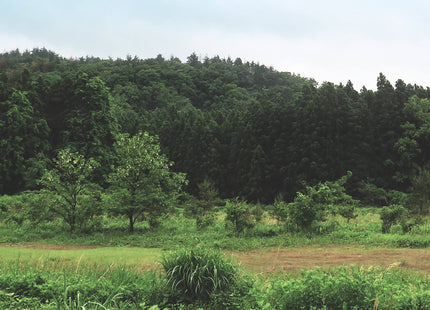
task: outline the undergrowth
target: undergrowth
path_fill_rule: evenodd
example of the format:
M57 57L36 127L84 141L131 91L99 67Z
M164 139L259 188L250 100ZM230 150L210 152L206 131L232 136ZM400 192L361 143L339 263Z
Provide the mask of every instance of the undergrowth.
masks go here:
M362 209L357 219L353 220L348 223L340 217L334 217L317 227L314 233L310 234L302 232L294 233L287 231L284 226L268 221L262 221L239 233L230 229L224 220L218 220L208 227L198 228L194 219L189 219L179 215L165 218L160 226L150 229L146 222L136 223L135 232L130 234L125 227L126 220L119 218L103 218L101 228L93 232L68 233L63 223L57 220L51 223L45 223L35 226L25 222L21 226L9 224L0 224L0 243L9 244L36 242L55 244L119 246L157 248L172 250L200 246L218 249L241 251L262 248L275 247L336 244L343 245L353 244L355 245L395 247L424 248L430 246L429 223L423 223L415 226L408 232L403 232L401 227L397 225L392 227L391 233L382 234L380 220L376 217L374 210Z
M66 269L55 271L24 264L18 261L0 265L0 309L152 309L306 309L430 309L430 281L428 277L415 273L407 273L395 267L383 268L349 266L323 270L318 268L295 274L272 275L271 277L248 274L217 252L205 252L201 249L173 252L166 256L162 263L167 273L152 271L140 273L128 268L121 267Z

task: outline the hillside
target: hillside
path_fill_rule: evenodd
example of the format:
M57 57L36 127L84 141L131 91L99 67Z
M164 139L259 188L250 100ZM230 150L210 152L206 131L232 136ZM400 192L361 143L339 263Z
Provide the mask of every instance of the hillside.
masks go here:
M352 171L352 179L348 186L350 193L362 199L377 199L363 196L362 187L408 191L413 180L428 164L430 152L430 89L397 81L393 87L382 73L377 78L377 90L355 90L351 82L344 85L335 85L328 82L318 85L315 81L239 59L199 58L193 53L185 63L176 58L164 59L161 55L151 59L128 57L124 59L102 59L91 57L76 59L66 59L47 49L35 49L25 52L15 51L0 53L0 194L11 194L38 187L37 181L58 150L67 146L101 163L94 181L105 187L105 176L110 172L113 137L122 132L133 134L143 130L158 136L164 152L173 163L176 171L185 172L189 181L188 192L195 194L199 183L207 178L213 181L223 199L239 196L251 201L271 202L278 193L291 200L305 184L312 185L322 181L338 179L348 171Z

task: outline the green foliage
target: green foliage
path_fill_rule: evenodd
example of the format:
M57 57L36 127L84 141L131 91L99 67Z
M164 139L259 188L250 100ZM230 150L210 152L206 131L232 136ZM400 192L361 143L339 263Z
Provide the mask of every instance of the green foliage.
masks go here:
M117 163L109 176L108 181L111 185L112 194L110 204L110 210L115 214L125 215L129 220L129 231L133 231L135 222L140 218L146 219L149 221L156 222L156 218L164 214L169 206L175 202L182 185L186 183L185 174L170 171L172 163L168 161L167 157L162 154L157 138L149 135L147 132L141 132L132 137L127 134L120 134L117 138L115 145L116 159Z
M218 195L218 191L213 184L207 177L203 182L198 184L198 199L189 199L184 211L185 215L191 218L196 218L196 224L198 228L204 228L209 226L213 224L215 220L215 216L212 212L214 211L214 207L218 205L222 202Z
M399 205L390 205L392 206L387 206L382 208L380 212L380 216L382 221L382 232L387 234L390 230L391 226L395 224L400 222L407 215L407 211L403 206Z
M2 219L7 223L11 223L11 222L15 223L20 227L25 219L24 212L24 198L22 195L18 195L12 196L4 195L0 197L0 214Z
M418 175L412 179L412 191L409 196L409 198L407 202L407 206L410 211L415 214L422 216L428 214L430 210L430 170L424 169L420 169Z
M199 198L199 205L200 209L198 213L204 215L208 213L212 208L220 202L219 195L218 191L213 183L210 179L206 178L205 178L203 182L198 184L198 188L199 192L198 196Z
M429 296L425 288L429 285L428 279L411 277L388 270L372 268L367 269L351 266L353 267L340 267L332 271L324 271L319 269L303 271L298 278L274 279L268 281L261 292L257 291L258 286L254 288L254 294L258 296L257 300L260 308L267 309L393 309L429 309Z
M42 222L53 220L55 216L54 217L50 211L49 206L53 203L48 196L40 193L40 191L35 191L31 192L25 192L18 195L9 196L7 195L0 196L0 217L4 222L9 224L13 223L20 227L22 227L25 221L30 221L33 226L37 225Z
M376 206L382 206L387 204L388 202L388 195L386 191L382 188L379 188L375 185L371 183L367 182L361 182L359 185L358 191L360 192L361 200L365 205Z
M234 199L226 202L225 208L226 214L225 220L232 223L236 233L242 233L245 229L250 228L254 226L254 224L248 204L244 201L243 201L238 198Z
M287 209L288 219L293 228L299 230L310 231L314 222L320 222L325 221L329 210L333 213L339 212L339 214L348 218L354 218L354 207L356 203L351 196L345 193L344 185L348 179L352 175L349 171L348 174L333 182L328 182L320 183L315 186L307 186L305 193L298 193L293 203L288 204Z
M285 221L288 217L288 206L286 202L283 199L282 195L278 194L275 199L274 203L273 204L273 208L272 213L278 222L278 224Z
M206 228L207 227L211 225L213 225L216 220L215 214L211 213L203 217L204 216L196 216L196 225L198 229Z
M205 301L209 301L214 293L219 293L232 290L235 286L237 278L237 267L229 260L227 260L218 252L211 251L207 249L197 248L198 249L184 250L177 252L171 253L163 257L162 264L165 271L168 283L174 291L176 291L184 296L184 301L189 302L197 300Z
M172 278L167 274L151 271L140 274L133 270L121 267L115 268L95 266L77 269L73 267L60 270L51 270L40 266L26 265L18 261L11 264L2 263L0 275L0 308L5 309L166 309L275 309L377 309L386 310L415 309L430 309L430 282L427 276L412 272L404 272L392 267L385 268L346 266L323 270L319 268L303 271L296 275L287 275L255 276L239 273L237 267L217 252L208 253L200 249L167 254L164 260L174 270ZM214 267L218 268L216 273Z
M50 148L48 141L49 129L45 119L44 120L29 99L29 95L25 92L17 90L13 90L9 95L6 101L0 100L0 154L3 154L0 158L0 193L14 193L26 189L34 188L34 179L40 178L41 170L36 166L45 160L45 154ZM28 178L32 173L33 179Z
M258 223L262 221L264 216L264 210L260 203L258 201L257 204L256 204L252 207L251 212L252 216L254 217L256 222Z
M346 170L355 172L347 192L358 198L357 185L364 181L375 186L360 195L366 202L381 206L402 203L386 200L386 195L392 188L406 193L419 167L427 167L430 158L429 137L430 120L429 106L430 90L416 85L412 86L399 79L393 87L383 74L378 75L377 90L363 89L358 93L349 80L344 86L326 82L319 85L314 81L253 62L217 57L202 59L193 54L183 63L177 58L164 59L160 56L150 59L129 58L123 59L102 59L91 57L76 59L66 59L45 48L22 52L17 50L0 54L0 154L0 194L14 194L26 190L38 189L37 181L53 156L52 150L70 148L100 163L92 176L93 181L105 188L107 176L114 161L112 149L115 133L126 133L134 135L140 131L147 131L152 135L159 135L162 152L175 163L174 170L186 172L190 182L186 190L198 197L198 185L207 175L216 186L221 198L241 197L251 202L271 203L278 193L282 193L286 201L291 201L304 183L313 185L326 180L335 180Z
M153 272L148 272L143 276L123 268L108 269L87 268L81 271L75 268L59 270L40 269L20 264L20 262L16 262L8 268L4 265L1 266L0 285L0 308L5 309L22 309L26 306L31 309L140 309L141 304L162 304L168 290L165 281Z
M44 189L41 193L50 201L50 210L63 219L69 226L72 233L77 228L83 229L88 222L101 212L100 197L100 191L97 185L90 182L91 176L94 170L99 164L92 159L85 159L82 155L67 148L59 151L57 157L54 161L54 168L45 172L40 182Z
M348 223L352 219L356 219L358 216L357 212L356 214L356 209L355 205L351 204L346 204L348 205L342 205L338 206L334 212L336 214L338 214L345 218L346 218Z

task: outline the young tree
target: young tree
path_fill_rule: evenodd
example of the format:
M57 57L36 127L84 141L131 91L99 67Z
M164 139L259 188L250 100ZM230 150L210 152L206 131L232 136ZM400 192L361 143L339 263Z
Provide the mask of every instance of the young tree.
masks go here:
M111 209L113 213L127 216L129 220L129 231L133 233L135 221L141 218L151 221L165 212L169 204L175 200L183 184L186 184L185 174L172 172L168 169L173 165L161 152L157 137L151 136L146 132L141 132L131 137L127 134L120 134L114 146L117 158L117 163L112 172L109 176L108 181L111 185L113 201Z
M193 202L189 203L184 213L188 217L195 218L197 227L202 228L206 227L212 224L215 220L215 216L212 211L215 206L219 205L222 201L218 196L218 191L217 189L210 179L206 177L203 182L197 184L198 188L198 199L195 198Z
M98 167L98 163L92 159L87 160L82 155L67 148L59 151L57 158L54 159L55 167L50 170L45 172L40 182L43 187L46 194L53 196L54 200L50 207L52 211L61 217L70 227L70 231L74 232L78 226L82 228L84 224L100 211L100 192L97 185L91 183L90 178L94 170Z
M247 228L250 228L254 226L254 222L252 220L251 213L247 204L246 201L241 200L237 197L226 202L225 209L226 207L226 215L225 220L230 222L233 224L235 232L239 233L243 231Z
M325 221L327 215L329 211L334 214L338 213L348 219L354 218L354 207L357 202L351 198L352 197L345 193L344 183L353 175L349 170L346 175L333 182L328 181L312 186L307 186L305 193L298 192L294 202L287 205L287 212L289 220L297 229L307 231L311 230L313 222L318 222Z

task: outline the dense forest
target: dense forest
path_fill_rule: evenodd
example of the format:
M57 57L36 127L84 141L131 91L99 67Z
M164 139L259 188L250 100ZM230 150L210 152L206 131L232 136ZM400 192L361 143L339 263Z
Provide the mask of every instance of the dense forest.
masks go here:
M164 59L161 55L151 59L128 57L124 59L102 59L93 57L67 59L43 48L22 52L18 50L0 54L0 194L13 194L26 190L37 189L43 172L50 167L59 150L68 147L99 163L92 181L106 188L106 177L111 171L115 137L122 133L136 134L143 131L158 136L163 153L174 163L173 170L186 173L189 182L185 190L196 195L199 183L210 179L222 198L241 197L249 201L272 202L279 193L287 200L293 200L297 191L320 182L337 180L351 170L352 176L346 187L350 194L362 200L373 194L392 190L409 192L415 179L425 173L430 159L430 89L398 80L393 86L382 73L377 78L377 90L355 90L351 82L338 85L328 82L318 85L314 80L239 59L201 58L192 53L184 63L177 58Z

